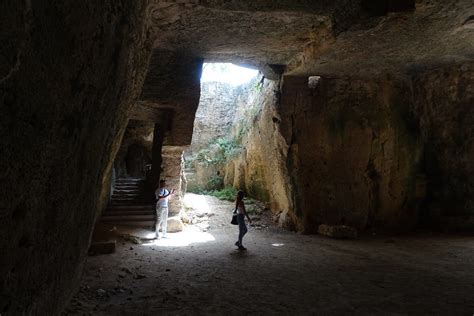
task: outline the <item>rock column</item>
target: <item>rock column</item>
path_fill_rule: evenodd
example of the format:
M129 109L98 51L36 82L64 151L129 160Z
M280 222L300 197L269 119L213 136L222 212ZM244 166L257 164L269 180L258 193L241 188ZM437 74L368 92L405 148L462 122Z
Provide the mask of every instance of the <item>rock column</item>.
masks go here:
M161 178L166 180L166 185L168 189L174 189L176 194L170 199L169 212L169 216L176 216L180 214L183 207L183 201L186 185L186 181L184 175L184 165L183 154L184 148L182 147L164 146L162 152L162 160L163 158L162 166L163 172Z

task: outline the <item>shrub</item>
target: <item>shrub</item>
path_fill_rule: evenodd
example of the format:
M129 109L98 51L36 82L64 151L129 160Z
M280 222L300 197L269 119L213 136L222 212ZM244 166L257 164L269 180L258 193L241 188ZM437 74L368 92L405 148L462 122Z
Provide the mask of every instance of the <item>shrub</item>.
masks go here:
M210 190L219 190L223 188L224 180L222 176L216 175L214 175L210 177L207 184L207 189Z
M224 189L220 190L215 190L211 192L209 192L209 194L218 198L222 200L233 201L234 201L237 193L237 191L235 188L231 187L225 187Z

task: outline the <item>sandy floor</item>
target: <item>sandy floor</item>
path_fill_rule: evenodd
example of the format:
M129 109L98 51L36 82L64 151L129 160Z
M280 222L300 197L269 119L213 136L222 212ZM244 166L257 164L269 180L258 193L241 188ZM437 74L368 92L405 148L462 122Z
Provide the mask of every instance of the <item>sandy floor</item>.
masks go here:
M363 237L358 240L345 241L285 232L274 227L252 228L244 239L248 251L239 252L234 245L238 228L229 224L232 204L210 197L187 195L187 204L192 203L196 209L189 212L195 224L187 227L185 232L170 234L170 238L150 243L136 244L129 241L119 242L116 254L89 257L79 292L66 310L65 314L124 315L195 315L280 314L284 315L329 314L343 315L360 314L383 315L408 314L474 315L474 237L425 234L421 236L399 237ZM267 223L265 215L253 215L262 219L259 223Z

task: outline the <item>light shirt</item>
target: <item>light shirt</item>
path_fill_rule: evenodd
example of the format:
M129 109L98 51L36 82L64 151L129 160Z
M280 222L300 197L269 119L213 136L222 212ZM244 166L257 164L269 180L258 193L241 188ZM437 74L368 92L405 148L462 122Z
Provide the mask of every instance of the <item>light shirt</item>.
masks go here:
M157 200L160 196L168 195L167 197L161 198L157 201L157 207L168 207L169 193L169 191L164 188L160 188L162 189L157 189L155 192Z

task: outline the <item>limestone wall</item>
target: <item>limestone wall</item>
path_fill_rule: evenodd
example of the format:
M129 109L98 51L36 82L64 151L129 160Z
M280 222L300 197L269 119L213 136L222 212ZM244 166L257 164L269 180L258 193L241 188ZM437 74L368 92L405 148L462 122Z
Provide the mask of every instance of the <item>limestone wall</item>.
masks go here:
M474 215L474 106L474 63L467 63L460 65L448 66L413 76L414 84L415 109L424 143L423 167L427 178L427 199L423 206L423 215L428 220L440 221L441 226L444 220L441 216L453 216Z
M0 37L2 41L0 48L0 299L0 313L7 315L58 315L79 283L95 219L107 198L108 182L114 156L120 144L120 139L126 126L128 110L140 92L150 54L147 21L147 1L87 1L75 2L1 1L0 6Z
M287 162L288 144L281 134L280 129L281 116L278 110L279 98L279 81L264 80L260 88L252 91L252 96L244 106L239 107L232 132L233 137L241 138L242 150L241 154L230 161L225 167L225 177L224 181L226 185L231 185L237 188L245 190L249 196L268 203L273 212L282 214L282 224L293 229L293 224L290 218L293 208L291 196L293 191L286 166Z
M310 89L307 77L288 77L284 79L281 104L282 132L290 148L288 156L288 170L295 188L294 195L295 208L299 229L308 232L316 232L317 226L322 223L334 224L345 223L361 229L372 228L400 228L411 229L417 222L417 211L415 195L415 184L417 172L417 165L421 154L417 131L412 125L413 119L410 115L410 87L401 81L390 78L367 79L347 78L322 78L317 86Z
M114 165L116 177L126 177L145 178L146 174L145 166L151 163L154 123L150 122L133 120L129 120L128 124L121 142L120 148L115 158Z
M252 196L268 202L282 225L306 232L316 232L318 224L348 224L363 230L409 230L424 224L444 226L454 216L465 218L473 214L472 192L473 188L471 161L473 156L473 118L472 63L419 72L416 76L381 76L369 78L345 77L331 77L316 78L309 85L309 76L285 76L280 88L277 82L267 81L255 101L236 116L247 117L249 126L243 139L243 152L225 167L225 183L244 189ZM232 132L235 136L242 127L237 124Z

